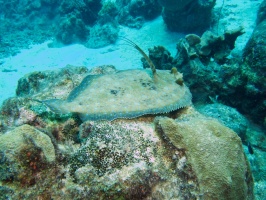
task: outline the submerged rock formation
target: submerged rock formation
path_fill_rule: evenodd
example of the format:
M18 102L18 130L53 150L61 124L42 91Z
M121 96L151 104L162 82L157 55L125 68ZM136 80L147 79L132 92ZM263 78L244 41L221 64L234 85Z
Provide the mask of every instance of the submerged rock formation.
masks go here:
M211 11L214 6L216 1L214 0L206 1L208 0L175 0L177 1L171 0L159 0L159 2L163 7L163 11L162 15L165 22L167 26L170 30L188 33L201 33L205 31L209 26L211 22Z
M0 154L1 196L18 200L22 195L24 199L34 199L38 198L49 199L90 199L196 199L253 199L253 182L249 166L243 151L240 138L233 131L211 118L204 117L191 107L180 109L167 114L147 115L130 119L118 119L111 121L91 121L81 122L76 115L62 115L53 113L41 103L41 99L51 98L53 94L60 98L65 98L72 86L76 86L86 74L116 73L114 67L96 67L88 72L69 67L56 72L42 72L44 76L28 75L20 80L20 84L27 85L24 92L17 92L21 96L12 98L3 104L0 117ZM78 78L71 81L70 77ZM14 123L20 118L19 123ZM58 78L57 74L62 74ZM49 87L44 87L45 83ZM20 170L19 166L24 166Z
M123 25L125 25L132 28L136 28L138 29L142 27L145 22L145 21L153 19L160 15L161 11L161 7L158 3L157 0L117 0L116 3L118 5L119 11L117 18L118 18L118 22Z
M251 37L246 45L243 53L244 65L243 70L246 76L246 83L244 91L245 91L246 95L244 99L246 105L242 108L244 112L250 112L250 108L252 108L250 113L255 120L261 122L266 128L266 101L265 103L266 95L266 13L265 9L266 7L266 0L261 5L258 14L257 21L257 25L252 33Z
M35 182L34 177L35 174L49 169L55 161L55 149L50 137L46 134L36 129L32 126L25 124L18 127L13 130L1 135L0 136L0 159L1 157L0 166L0 181L7 182L17 182L21 184L32 184Z
M264 20L266 20L266 0L264 0L261 4L258 11L257 18L257 25Z
M203 199L253 199L253 191L252 187L253 182L250 168L245 155L242 151L242 146L240 138L231 130L223 126L217 121L212 119L202 118L201 116L182 119L185 116L181 116L175 120L168 118L162 118L157 121L157 126L160 131L167 136L167 137L174 146L179 149L183 149L187 157L187 161L191 166L198 180L201 194Z
M161 46L153 46L155 47L151 48L148 49L149 53L149 57L152 61L156 69L167 70L171 70L174 63L174 59L171 55L171 54L165 47ZM141 60L143 64L143 68L148 68L150 67L148 63L145 59L144 56Z
M200 37L194 34L187 34L184 39L179 39L177 46L177 53L175 57L171 62L179 71L183 73L184 79L189 86L192 93L194 102L200 103L207 101L220 101L227 105L237 108L241 113L250 115L256 123L265 124L265 99L266 95L265 64L265 37L265 20L256 27L251 38L244 49L243 62L231 55L231 51L238 36L244 33L243 27L227 31L222 35L217 35L213 32L207 31ZM156 56L151 54L151 59ZM158 52L156 55L160 55Z

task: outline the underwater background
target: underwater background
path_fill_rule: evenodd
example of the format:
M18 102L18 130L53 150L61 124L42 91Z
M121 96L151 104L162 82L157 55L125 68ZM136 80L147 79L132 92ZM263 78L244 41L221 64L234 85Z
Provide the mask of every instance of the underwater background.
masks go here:
M22 0L0 1L0 184L0 199L266 199L266 68L266 0L78 0L36 0L32 1ZM149 97L142 101L146 110L141 107L137 97L144 94ZM173 91L180 91L180 96L171 95L173 83ZM84 106L95 100L96 104L89 107ZM141 86L134 90L135 82L139 82ZM159 75L162 70L172 75ZM162 77L171 82L160 83ZM165 94L160 94L160 85ZM153 71L153 64L158 72ZM127 70L122 77L122 70Z

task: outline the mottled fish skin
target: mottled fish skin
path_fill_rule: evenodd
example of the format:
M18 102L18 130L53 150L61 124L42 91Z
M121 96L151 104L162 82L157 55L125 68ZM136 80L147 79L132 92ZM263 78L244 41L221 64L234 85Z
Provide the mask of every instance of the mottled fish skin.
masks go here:
M74 100L79 94L91 84L91 82L101 76L103 75L89 75L85 77L80 84L80 85L73 89L70 93L67 99L68 102L70 102Z
M45 100L41 102L43 103L48 107L49 107L50 110L58 114L66 114L71 113L67 110L63 109L61 105L62 105L66 102L64 100L56 99L48 99L50 100Z
M174 105L160 109L152 110L148 110L144 113L140 111L125 113L118 113L106 114L96 115L84 114L80 113L79 116L82 121L86 121L90 120L94 121L101 120L109 120L111 121L117 119L122 119L122 118L126 119L130 119L138 117L149 114L158 114L162 113L162 114L166 113L186 107L192 104L191 101L192 97L190 92L189 94L187 94L183 100L178 103L178 105Z
M167 70L157 70L158 80L154 81L151 71L142 69L143 70L129 70L119 71L115 74L101 75L89 75L85 77L81 84L72 91L66 100L51 99L43 101L52 111L60 114L73 113L78 114L82 121L93 120L113 120L119 118L134 118L148 114L155 114L166 113L191 105L192 96L187 86L176 84L174 75Z
M82 91L88 87L92 81L103 75L87 75L78 86L71 91L66 101L58 99L51 99L42 101L42 103L43 103L50 108L50 110L58 114L67 114L72 112L63 106L65 102L71 102L75 100Z

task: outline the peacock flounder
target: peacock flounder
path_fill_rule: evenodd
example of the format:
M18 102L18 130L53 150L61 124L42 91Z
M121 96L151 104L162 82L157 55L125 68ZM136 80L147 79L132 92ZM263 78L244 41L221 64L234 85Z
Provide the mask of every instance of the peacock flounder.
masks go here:
M175 69L170 72L169 70L156 70L153 64L147 55L134 43L129 40L126 40L142 54L151 66L151 69L138 69L117 71L117 73L100 75L88 75L70 94L66 100L61 100L55 99L43 101L49 108L55 112L64 114L67 113L77 113L83 121L92 120L113 120L119 118L135 118L147 114L155 114L166 113L191 105L192 96L187 86L183 84L182 75Z
M45 104L54 111L58 113L77 113L83 121L90 120L112 120L118 118L133 118L147 114L151 114L166 113L184 107L191 105L191 94L187 86L176 83L176 76L167 70L156 70L156 80L149 69L136 69L134 70L129 70L119 71L113 74L103 75L89 75L85 77L81 84L72 91L66 100L53 99L44 101Z

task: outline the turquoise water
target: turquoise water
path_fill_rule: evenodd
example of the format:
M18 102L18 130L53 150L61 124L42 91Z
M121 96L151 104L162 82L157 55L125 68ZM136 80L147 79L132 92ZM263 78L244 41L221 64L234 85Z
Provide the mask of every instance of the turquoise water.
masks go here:
M266 142L265 123L265 52L265 1L241 1L221 0L201 1L133 0L129 1L115 0L63 0L57 1L49 0L25 1L14 0L7 2L1 1L0 6L0 142L0 199L201 199L254 199L266 199L265 156ZM157 70L168 70L176 80L173 84L186 85L192 94L192 105L169 113L159 113L155 115L145 115L140 118L82 122L76 110L82 110L82 104L90 101L90 96L95 96L97 102L104 98L99 90L109 82L112 96L118 91L121 104L131 117L132 107L138 105L163 104L159 98L148 98L150 102L141 102L137 94L127 94L116 80L103 81L100 86L91 92L96 94L78 98L79 94L69 101L68 113L59 113L49 109L43 102L50 99L69 100L68 95L87 77L102 77L106 74L118 73L122 70L150 68L150 61L154 64ZM151 83L141 79L142 87L154 85L152 93L160 86L160 76ZM202 134L206 139L198 142L196 152L193 147L197 134ZM107 112L100 103L95 106L97 116ZM181 139L175 139L185 133L195 135L180 143ZM213 187L206 191L209 186L204 178L212 175ZM166 98L174 98L164 86ZM232 163L219 168L221 161ZM162 117L176 120L170 123ZM216 119L221 126L217 124L210 119ZM210 173L206 173L203 169L209 169ZM110 110L115 104L110 103ZM237 194L234 190L243 191ZM198 150L203 152L197 155Z

